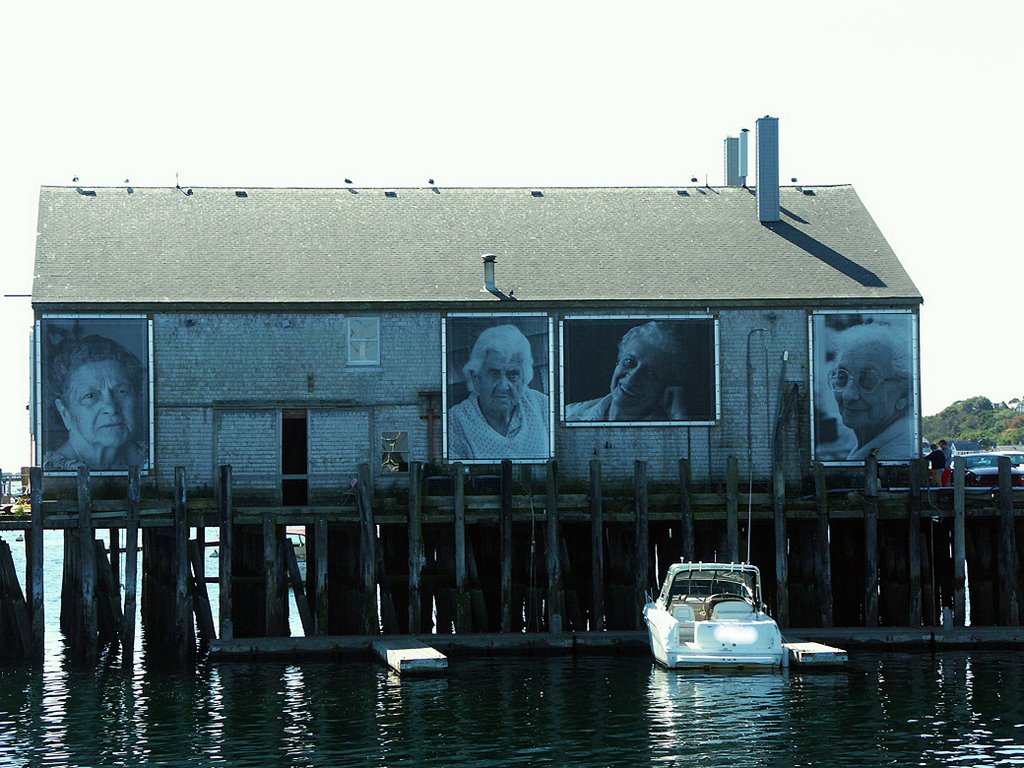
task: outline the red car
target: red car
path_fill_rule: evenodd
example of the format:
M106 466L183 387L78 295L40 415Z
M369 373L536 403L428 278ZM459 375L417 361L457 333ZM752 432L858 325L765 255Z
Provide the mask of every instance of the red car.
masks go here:
M999 481L998 461L1000 457L1007 454L993 453L974 453L954 456L951 465L954 469L959 462L963 462L965 470L965 487L979 487L994 488L998 487ZM1011 487L1024 487L1024 464L1015 464L1011 455Z

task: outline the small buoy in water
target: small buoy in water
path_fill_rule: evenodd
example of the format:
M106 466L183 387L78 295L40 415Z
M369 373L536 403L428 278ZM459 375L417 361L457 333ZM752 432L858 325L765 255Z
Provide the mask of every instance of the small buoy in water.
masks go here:
M214 558L218 558L219 556L219 552L216 548L210 553L209 557Z
M23 542L24 540L24 538L22 534L18 534L16 538L16 542Z

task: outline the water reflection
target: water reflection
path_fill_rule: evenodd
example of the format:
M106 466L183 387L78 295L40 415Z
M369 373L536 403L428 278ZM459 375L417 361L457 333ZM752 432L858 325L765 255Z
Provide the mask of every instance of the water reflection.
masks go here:
M236 663L200 666L189 673L140 663L128 671L115 664L88 673L55 667L39 672L0 670L0 764L88 766L267 766L480 766L501 765L604 766L935 765L1024 764L1024 708L1019 701L1024 665L1022 654L858 655L847 668L833 672L716 673L660 670L644 658L453 660L447 678L402 679L371 663L258 664Z
M826 672L717 673L661 670L644 657L452 659L446 678L401 679L372 662L270 663L203 663L188 671L168 665L144 649L127 669L114 657L94 669L80 670L67 663L59 630L60 567L47 565L47 655L42 669L0 668L0 766L331 766L631 766L742 766L1024 765L1024 654L1007 652L873 655L855 653L847 668ZM63 549L47 533L47 551Z

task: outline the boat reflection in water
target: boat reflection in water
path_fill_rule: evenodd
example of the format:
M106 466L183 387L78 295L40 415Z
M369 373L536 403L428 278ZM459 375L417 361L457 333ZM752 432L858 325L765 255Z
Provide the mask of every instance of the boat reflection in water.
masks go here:
M682 674L653 664L649 678L647 719L651 740L663 755L688 756L694 765L722 765L721 756L728 755L732 765L764 765L765 746L782 739L791 728L789 715L792 684L790 674L784 670L758 671L718 670L714 672L695 670L688 674Z

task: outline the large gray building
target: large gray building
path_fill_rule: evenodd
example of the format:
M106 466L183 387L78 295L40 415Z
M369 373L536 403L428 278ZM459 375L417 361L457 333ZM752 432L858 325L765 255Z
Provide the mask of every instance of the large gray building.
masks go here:
M601 458L606 478L632 476L634 459L646 459L651 479L675 479L679 457L689 457L696 481L721 478L729 454L739 458L742 477L766 478L775 459L794 480L814 461L857 463L872 450L884 461L907 461L919 443L918 313L922 298L851 186L784 187L762 169L760 187L363 189L48 187L41 189L33 303L36 318L33 408L37 459L50 474L72 473L82 462L98 473L122 474L129 463L141 463L151 484L170 486L175 466L186 466L190 486L214 486L218 464L233 464L236 487L292 504L334 497L362 463L369 462L380 485L401 477L408 461L489 465L506 458L533 463L556 457L562 478L585 478L590 458ZM626 396L648 400L646 410L615 407Z

